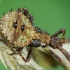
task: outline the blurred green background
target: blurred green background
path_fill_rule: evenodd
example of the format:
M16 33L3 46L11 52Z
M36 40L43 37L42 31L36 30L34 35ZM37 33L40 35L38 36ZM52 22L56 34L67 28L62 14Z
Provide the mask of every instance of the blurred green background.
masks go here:
M39 27L43 30L47 30L47 32L51 34L51 35L55 33L57 31L62 28L65 28L67 30L66 35L67 38L70 37L70 30L69 32L70 28L70 0L0 0L0 17L4 14L2 13L6 13L12 8L14 10L16 10L18 8L27 7L29 11L34 17L35 24L34 25ZM55 67L48 68L50 69L46 68L44 69L47 70L64 70L64 68L60 65L58 65L58 66L54 68ZM0 61L0 70L6 70L2 63Z

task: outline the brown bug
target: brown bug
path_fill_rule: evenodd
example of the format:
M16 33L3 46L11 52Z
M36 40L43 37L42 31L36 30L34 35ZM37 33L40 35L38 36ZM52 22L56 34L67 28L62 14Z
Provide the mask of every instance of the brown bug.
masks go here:
M4 15L0 20L0 35L5 38L3 39L5 40L1 39L0 40L7 44L10 43L10 45L13 45L10 47L13 52L11 55L16 54L18 54L22 57L25 62L29 61L31 56L32 51L32 47L40 47L40 46L44 48L47 46L50 46L55 49L56 48L60 50L67 58L69 61L70 59L70 55L67 51L62 48L62 44L68 42L70 42L70 39L66 39L64 38L66 30L65 29L61 29L57 32L51 36L46 31L42 31L39 27L35 27L34 24L34 19L32 15L30 14L29 13L27 8L23 8L21 9L19 8L18 10L13 12L11 8L10 12L7 13L9 14L4 14ZM30 49L26 58L26 59L23 57L22 56L21 51L24 47L28 46ZM57 56L51 51L50 51L54 56L54 57L59 60L61 59ZM63 33L62 38L59 38L58 35L60 34ZM15 50L13 49L14 47L15 49Z

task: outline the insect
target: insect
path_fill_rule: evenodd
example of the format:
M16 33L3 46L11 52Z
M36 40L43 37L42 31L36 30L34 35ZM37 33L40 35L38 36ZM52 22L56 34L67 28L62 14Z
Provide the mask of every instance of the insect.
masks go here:
M34 24L34 20L33 16L29 13L27 8L24 8L20 9L20 8L16 11L12 11L12 8L8 13L3 15L3 16L0 20L0 35L1 35L6 39L2 40L4 39L0 39L2 41L5 43L8 43L6 44L11 43L9 44L13 46L14 47L10 47L13 52L11 55L18 54L20 55L25 62L28 62L30 60L32 51L32 47L40 47L40 46L44 48L48 46L50 46L55 49L56 48L60 50L66 57L69 61L70 59L70 55L67 51L62 48L62 44L68 42L70 42L70 39L65 39L65 36L64 38L66 31L65 29L61 29L57 32L51 36L50 35L50 34L45 31L42 31L39 27L35 27ZM21 51L24 47L28 46L30 48L27 56L26 59L23 57L22 56ZM50 51L55 57L55 58L59 60L61 59L57 56L51 51ZM58 35L62 33L63 34L61 39L60 37L59 39ZM14 49L15 47L15 51Z

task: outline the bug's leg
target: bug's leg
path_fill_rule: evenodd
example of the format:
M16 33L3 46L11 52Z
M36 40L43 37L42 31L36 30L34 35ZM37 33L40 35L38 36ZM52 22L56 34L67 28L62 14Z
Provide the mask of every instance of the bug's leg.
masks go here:
M62 33L63 33L62 38L63 40L65 37L66 29L60 29L60 30L56 32L56 33L51 36L51 37L56 36L57 36Z
M60 46L60 47L57 48L64 54L66 58L70 61L70 55L65 49Z
M13 50L14 49L8 46L11 50L13 53L9 54L11 55L18 54L20 52ZM5 42L3 43L7 43L2 39L0 39L0 41Z
M52 49L57 49L61 51L70 62L70 55L63 47L62 49L62 45L59 43L54 42L56 43L54 43L53 41L51 44L50 42L50 47L54 48Z
M62 39L65 39L66 29L62 29L61 32L62 30L63 36L62 34Z
M21 53L19 53L20 57L26 62L28 62L30 60L32 52L32 48L31 46L27 55L26 59L23 57Z
M56 59L60 62L61 62L61 58L55 54L52 50L49 50L49 51L55 58Z
M70 42L70 38L66 38L64 39L61 38L59 39L60 43L64 44L62 43L69 43Z
M65 40L65 44L66 43L70 42L70 38L66 38Z
M22 47L20 47L16 49L16 51L20 51L24 48Z
M63 64L62 60L59 56L55 55L57 54L55 53L51 50L49 50L50 54L59 62L62 64ZM65 67L64 64L63 66Z
M14 52L9 55L11 55L18 54L22 51L23 47L21 47L17 48L16 50L13 50L13 48L10 49Z
M29 61L31 57L32 51L32 47L30 47L30 49L26 58L26 61Z
M60 30L56 32L56 33L51 36L52 37L57 36L62 33L63 33L62 38L59 39L59 40L61 44L65 43L69 43L70 42L70 38L65 38L66 30L67 29L60 29Z
M21 53L20 53L23 48L19 48L15 51L11 50L13 51L13 53L9 55L19 54L20 56L23 60L23 61L28 62L30 60L32 52L32 48L31 46L27 55L26 60Z

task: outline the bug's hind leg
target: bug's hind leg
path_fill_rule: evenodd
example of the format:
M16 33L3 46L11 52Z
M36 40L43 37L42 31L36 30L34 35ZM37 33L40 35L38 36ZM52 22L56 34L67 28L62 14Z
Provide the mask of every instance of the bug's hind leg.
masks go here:
M59 42L62 43L69 43L70 42L70 38L65 38L66 30L67 29L60 29L60 30L56 32L56 33L51 36L51 37L56 36L57 36L62 33L63 33L62 36L63 37L59 39Z
M66 58L70 61L70 55L62 46L63 42L64 44L66 40L65 37L66 30L64 29L60 29L60 30L51 36L50 44L49 44L52 48L57 49L58 49L64 54ZM60 34L63 33L62 38L59 39L58 36Z
M27 55L26 59L24 58L21 52L21 50L24 48L18 48L15 52L13 49L13 53L9 55L19 54L20 56L23 60L23 61L28 62L30 60L32 52L32 47L30 47L30 48Z
M65 38L66 30L67 29L60 29L60 30L56 32L56 33L51 36L51 37L56 36L60 35L59 34L63 33L62 38L63 40Z

